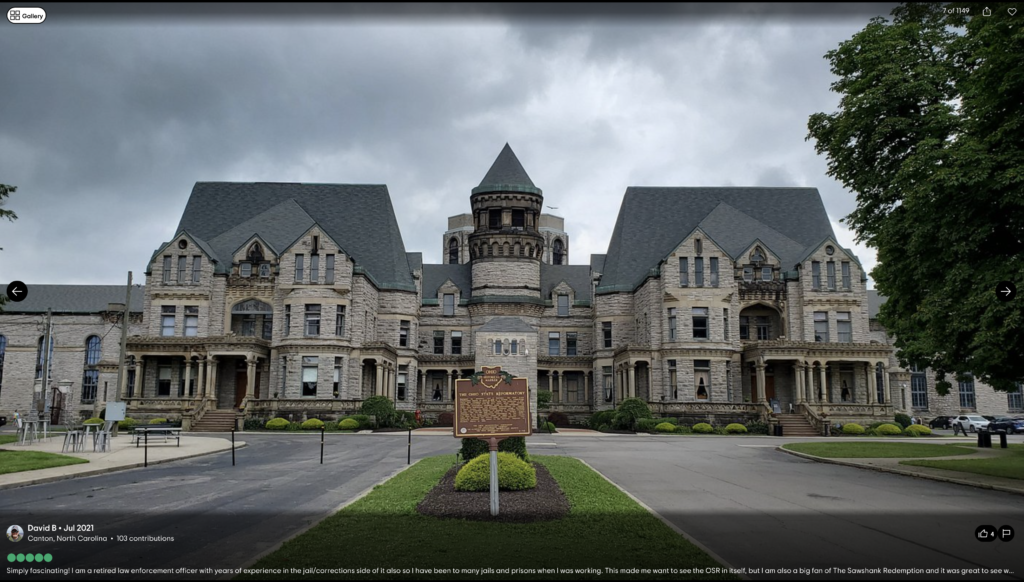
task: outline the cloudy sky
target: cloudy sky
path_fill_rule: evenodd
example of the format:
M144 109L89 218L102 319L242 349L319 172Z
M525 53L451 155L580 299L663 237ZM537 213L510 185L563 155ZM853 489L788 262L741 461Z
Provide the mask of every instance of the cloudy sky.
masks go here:
M195 181L261 181L388 184L408 251L423 251L425 263L440 263L446 217L469 211L469 195L507 141L570 233L570 263L587 264L591 253L604 253L626 186L817 186L842 245L853 246L853 235L837 222L855 207L855 198L826 174L826 162L805 139L809 115L838 107L825 54L864 27L871 16L889 14L889 5L848 5L827 13L806 4L788 8L736 5L726 8L691 5L664 8L519 10L478 6L467 16L464 7L393 8L261 7L261 14L226 8L198 16L195 5L171 13L46 4L47 20L30 26L0 21L0 180L19 188L4 207L19 214L17 222L0 224L0 279L38 283L119 284L131 269L139 280L153 251L172 236ZM876 262L872 249L854 247L868 269Z

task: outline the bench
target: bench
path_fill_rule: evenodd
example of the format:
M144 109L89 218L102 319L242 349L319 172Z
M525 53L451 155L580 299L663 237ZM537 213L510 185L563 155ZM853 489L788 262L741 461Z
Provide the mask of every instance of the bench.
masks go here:
M168 425L150 425L143 427L135 427L132 437L137 447L144 442L147 444L159 438L163 442L173 439L180 448L180 436L181 428Z

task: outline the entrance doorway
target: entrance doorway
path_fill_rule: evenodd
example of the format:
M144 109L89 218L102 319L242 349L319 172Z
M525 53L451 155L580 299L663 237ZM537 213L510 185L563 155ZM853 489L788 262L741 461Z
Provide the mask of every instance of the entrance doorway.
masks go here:
M769 402L776 397L774 382L774 376L766 371L765 376L765 397ZM756 371L750 377L751 394L755 394L757 390L757 376Z
M240 407L242 402L246 395L248 379L246 370L241 370L236 372L235 399L234 408ZM258 399L260 396L260 371L258 367L255 373L254 392L254 397Z

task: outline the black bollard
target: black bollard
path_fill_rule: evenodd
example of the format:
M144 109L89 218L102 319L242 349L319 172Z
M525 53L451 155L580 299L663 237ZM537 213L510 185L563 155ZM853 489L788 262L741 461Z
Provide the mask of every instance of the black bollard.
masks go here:
M321 445L320 458L320 462L321 466L323 464L324 450L324 443L325 427L321 427Z
M144 433L144 467L148 467L148 429Z
M231 432L232 450L232 466L235 466L235 428L232 428Z
M408 442L407 461L407 465L411 465L411 435L412 429L410 426L408 434Z

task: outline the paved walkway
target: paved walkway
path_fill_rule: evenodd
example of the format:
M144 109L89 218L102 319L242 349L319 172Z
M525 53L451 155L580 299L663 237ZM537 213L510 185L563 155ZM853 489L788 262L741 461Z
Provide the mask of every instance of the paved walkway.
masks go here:
M0 447L5 450L55 453L87 459L88 463L5 474L0 474L0 489L45 483L83 476L100 474L143 466L145 461L150 465L231 450L231 439L199 436L182 436L178 447L174 441L150 443L148 451L131 443L130 436L123 434L113 439L111 451L103 453L91 452L91 443L86 447L87 452L61 453L64 439L63 433L57 433L48 440L25 446L10 443ZM235 448L245 447L245 443L236 438Z
M825 458L785 449L780 446L778 450L800 457L820 462L861 468L958 484L1024 495L1024 481L1014 479L949 470L900 464L902 460L960 460L993 458L1000 456L1000 448L980 449L969 455L962 455L935 457L879 458Z

